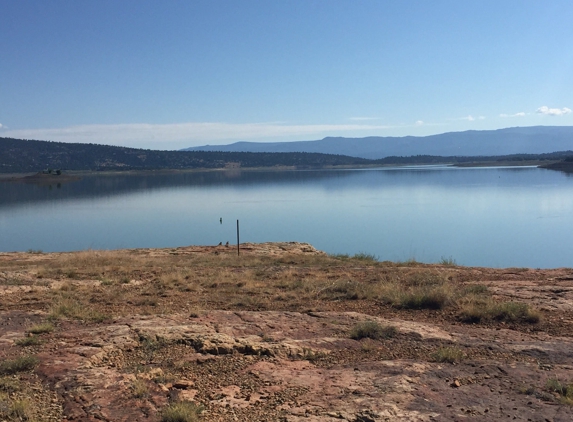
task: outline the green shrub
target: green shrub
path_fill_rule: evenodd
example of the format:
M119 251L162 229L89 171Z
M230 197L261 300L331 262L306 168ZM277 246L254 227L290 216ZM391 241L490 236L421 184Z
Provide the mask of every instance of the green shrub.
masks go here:
M364 321L366 322L361 322L354 326L349 335L351 339L358 340L365 338L369 338L375 340L394 337L397 335L398 331L394 326L384 326L374 321Z

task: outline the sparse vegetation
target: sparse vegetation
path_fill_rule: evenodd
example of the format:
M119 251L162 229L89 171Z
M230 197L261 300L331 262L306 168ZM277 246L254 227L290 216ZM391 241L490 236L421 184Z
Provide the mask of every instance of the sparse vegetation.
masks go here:
M53 331L54 329L54 325L48 322L45 323L37 324L30 327L27 330L28 333L39 335L40 334L49 333Z
M546 389L551 392L559 394L559 401L563 404L569 405L573 405L573 383L563 383L555 378L551 378L546 381Z
M434 361L441 363L449 363L453 364L454 363L459 362L465 358L465 355L463 351L456 347L451 346L447 347L441 347L432 354L431 356Z
M199 250L194 247L162 250L95 251L37 256L18 254L19 260L0 260L0 280L19 283L27 288L7 286L2 302L3 309L33 311L23 318L19 315L10 322L16 332L27 331L17 340L18 348L6 343L3 353L13 361L3 362L0 390L7 397L0 420L12 421L7 415L16 399L33 396L35 374L19 373L33 368L34 364L15 363L14 353L31 353L42 340L42 362L52 365L43 355L53 353L51 342L63 351L73 347L99 347L113 336L106 326L83 327L84 322L101 321L108 315L117 316L119 325L132 318L138 321L131 332L140 332L139 347L129 346L120 356L109 352L92 360L115 371L132 372L133 376L121 390L124 398L147 410L161 388L172 397L191 397L183 390L207 387L208 391L197 393L202 403L218 399L219 389L203 382L207 376L221 376L221 385L238 385L233 369L265 359L263 350L286 354L294 361L307 360L321 370L343 362L346 368L361 370L375 361L386 360L400 366L403 361L429 360L439 362L447 373L450 363L461 363L460 371L472 371L458 379L466 387L478 361L491 361L503 369L516 360L533 358L501 343L517 336L509 330L521 331L520 336L536 343L530 323L540 316L528 303L500 302L500 298L511 296L511 286L503 285L503 280L523 278L527 290L536 281L553 294L559 294L563 286L545 286L548 277L568 275L570 270L558 270L480 269L427 264L398 265L390 262L375 262L367 257L291 254L258 254L247 248L239 259L224 247ZM233 353L215 358L207 355L189 358L190 353L203 347L214 331L233 337L240 331L258 346L251 349L237 347ZM484 327L453 326L452 330L463 340L463 347L443 340L442 333L431 329L433 319L442 331L460 319L491 324L506 322L505 329L494 333L500 340L492 350L484 339L464 338L465 333L478 335ZM529 376L512 383L512 394L532 394L523 400L537 399L566 404L573 389L567 383L545 387L543 381L536 381L536 390L529 387L517 391L521 382L534 383ZM570 328L558 312L550 310L542 311L553 324L542 324L534 328L549 336L570 335ZM163 324L148 330L144 321L171 319L178 325L187 324L198 328L187 331L173 330L173 335L162 333ZM177 401L153 416L158 420L189 420ZM313 337L334 339L323 351ZM282 343L292 338L299 342L299 347L282 349ZM174 387L179 380L193 380L194 387ZM37 417L39 407L37 399L31 398L33 417ZM309 368L309 362L289 362L292 367ZM51 314L48 321L38 319L46 310ZM258 310L273 311L263 316L250 312ZM499 373L489 366L480 373ZM566 377L564 369L558 367L554 373ZM37 273L43 275L44 283L40 289ZM228 349L212 347L209 354ZM50 403L54 398L42 393L42 397ZM199 419L199 412L191 411L191 418ZM519 296L527 299L532 289ZM536 376L543 377L545 372L536 371ZM247 360L242 354L254 353ZM285 320L289 330L280 326ZM88 337L84 343L77 335ZM292 324L300 318L301 325ZM396 327L406 327L400 333ZM516 374L508 371L507 378Z
M40 345L41 341L39 337L32 335L19 339L15 340L15 344L24 347L29 346Z
M30 401L26 399L18 399L11 402L10 411L8 416L11 420L18 421L32 421L32 414Z
M138 378L138 379L134 380L131 385L131 390L134 398L144 398L148 396L149 394L149 388L147 384L144 380Z
M21 390L21 387L19 381L11 376L4 376L0 377L0 391L6 392L9 393L13 393Z
M77 300L71 297L65 297L65 296L58 299L50 309L49 318L53 320L64 318L76 319L88 322L102 322L109 319L110 316L89 307Z
M533 324L540 322L541 317L539 311L533 309L527 304L519 302L495 302L491 300L476 300L474 299L463 305L460 312L460 318L463 322L472 323L477 323L485 321L521 322Z
M302 354L299 356L295 357L295 360L306 360L310 362L316 362L326 357L326 353L322 351L313 350L312 348L304 347L303 346Z
M39 361L36 357L31 355L23 356L13 359L7 359L0 363L0 375L6 375L15 374L19 372L27 371L33 369L37 365Z
M456 266L457 264L455 260L451 256L449 257L442 257L439 263L442 265L447 266Z
M352 258L358 260L370 262L377 262L379 258L375 255L363 252L358 252L360 253L354 254Z
M431 309L438 310L444 308L445 306L454 304L456 300L462 293L461 289L456 289L444 276L435 273L427 272L425 273L417 273L406 279L387 284L383 290L381 295L381 299L386 302L397 308L410 309Z
M358 324L354 326L349 335L352 339L356 340L360 340L366 338L377 340L395 337L399 333L395 326L384 326L374 321L365 321Z
M202 411L202 407L194 403L187 401L180 401L169 404L161 413L161 422L194 422L199 421L199 416Z

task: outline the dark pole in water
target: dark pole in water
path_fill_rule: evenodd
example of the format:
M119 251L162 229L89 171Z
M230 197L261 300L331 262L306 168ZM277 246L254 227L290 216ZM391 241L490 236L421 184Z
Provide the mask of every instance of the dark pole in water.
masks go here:
M237 252L238 256L240 255L240 251L239 246L240 245L239 238L239 220L237 220Z

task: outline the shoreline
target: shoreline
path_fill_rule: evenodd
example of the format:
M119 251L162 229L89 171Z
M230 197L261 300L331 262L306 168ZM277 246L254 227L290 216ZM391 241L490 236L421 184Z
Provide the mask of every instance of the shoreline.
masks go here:
M377 262L365 257L330 256L303 242L245 244L240 257L227 246L142 249L41 254L0 252L0 383L15 394L1 396L8 407L26 397L26 413L31 421L50 414L49 420L110 420L157 421L172 403L185 403L191 411L202 409L203 416L192 419L222 422L288 420L305 421L457 420L468 415L483 420L529 419L571 420L573 408L561 385L571 386L573 370L573 269L536 270L521 268L494 269L448 265Z
M313 167L277 166L270 167L218 168L214 169L210 168L178 169L148 169L110 170L67 170L59 176L54 176L46 175L52 181L63 180L67 178L100 175L104 176L115 175L146 175L155 174L159 175L187 173L214 172L222 172L261 171L304 171L327 170L340 170L388 168L428 167L445 166L464 168L493 167L535 167L546 168L545 166L559 162L557 161L552 161L548 164L547 161L523 161L517 162L511 161L490 162L453 163L449 162L425 164L374 164ZM0 181L21 181L26 178L38 174L33 172L27 172L25 173L0 173ZM559 169L547 168L553 171ZM49 180L41 178L37 180Z

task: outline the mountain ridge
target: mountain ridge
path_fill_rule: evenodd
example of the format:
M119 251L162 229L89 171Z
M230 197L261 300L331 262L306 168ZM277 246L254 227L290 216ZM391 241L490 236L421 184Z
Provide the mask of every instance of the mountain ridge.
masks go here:
M226 145L208 145L182 149L186 151L262 152L306 152L343 155L374 160L394 156L430 155L435 156L497 156L517 154L539 154L573 149L573 126L533 126L529 127L513 127L493 130L453 132L424 136L384 137L371 136L362 138L328 137L319 140L282 142L238 142Z

